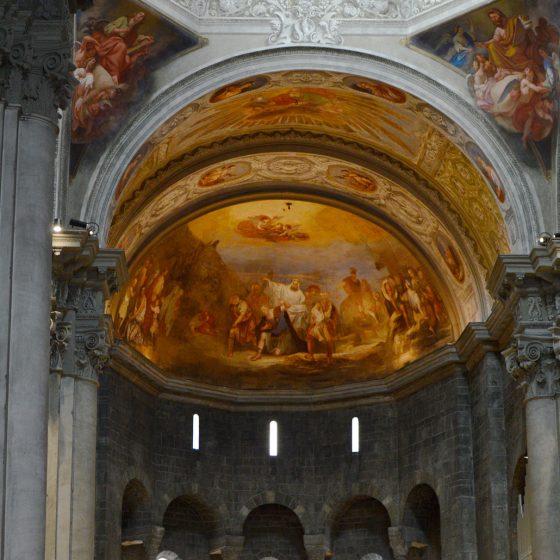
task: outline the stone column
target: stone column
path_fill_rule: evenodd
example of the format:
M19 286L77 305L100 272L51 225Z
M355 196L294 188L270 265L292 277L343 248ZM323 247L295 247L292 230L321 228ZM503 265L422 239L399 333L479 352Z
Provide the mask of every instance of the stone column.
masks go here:
M304 545L306 552L308 560L324 560L329 552L329 548L326 543L325 535L321 534L315 535L304 535Z
M99 249L97 240L88 236L87 232L72 231L53 235L53 263L54 287L51 331L52 335L49 413L47 530L47 560L91 560L94 556L95 518L95 481L98 378L109 359L109 350L112 343L112 322L104 313L105 302L126 279L124 253L119 250Z
M0 317L0 461L0 560L44 560L46 473L48 368L49 360L49 316L50 312L52 199L55 145L57 130L57 109L66 103L70 91L68 78L71 40L68 24L68 10L66 1L0 0Z
M560 557L560 430L560 369L557 333L556 329L560 322L560 241L554 239L545 247L536 249L528 256L522 257L513 255L501 257L493 272L489 286L494 293L512 314L514 331L511 344L503 353L508 371L518 382L524 393L528 457L527 480L527 491L530 496L528 511L530 521L533 558L540 560L554 560Z

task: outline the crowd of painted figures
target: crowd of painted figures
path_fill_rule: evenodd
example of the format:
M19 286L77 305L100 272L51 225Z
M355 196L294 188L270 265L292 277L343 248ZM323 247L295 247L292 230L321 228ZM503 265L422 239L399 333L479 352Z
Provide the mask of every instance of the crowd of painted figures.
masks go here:
M549 136L554 125L557 108L560 37L558 29L542 16L535 24L528 16L516 15L509 17L500 10L493 7L486 13L495 28L493 36L485 40L477 40L474 29L467 31L458 24L449 39L447 59L455 66L470 73L468 79L472 87L477 106L493 116L501 127L512 132L521 133L523 143L526 148L529 141L540 141Z
M168 271L160 269L147 259L131 280L116 310L115 324L119 335L136 346L154 346L160 336L197 337L211 337L218 344L227 337L226 356L232 357L237 350L252 350L251 361L260 360L264 355L281 356L302 352L306 360L314 360L316 351L325 352L328 363L332 362L336 344L348 351L365 344L384 345L395 354L405 351L415 344L437 340L449 322L441 299L425 276L422 269L409 267L405 272L385 276L380 282L378 290L374 290L366 279L359 277L355 267L339 283L344 295L339 305L335 305L330 294L315 283L310 283L303 288L300 279L294 278L288 283L274 281L272 272L259 282L252 282L245 293L232 294L229 298L229 317L226 329L221 328L215 310L201 305L193 317L187 317L185 332L172 332L178 317L184 315L184 291L177 281L168 281Z

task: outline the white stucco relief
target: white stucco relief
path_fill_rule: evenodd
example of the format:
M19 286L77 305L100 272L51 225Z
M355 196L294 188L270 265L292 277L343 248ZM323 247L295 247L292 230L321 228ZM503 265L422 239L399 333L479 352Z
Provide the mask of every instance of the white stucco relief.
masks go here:
M351 33L357 24L361 35L378 35L390 32L410 33L420 19L426 24L433 25L450 18L450 14L483 4L484 0L470 0L466 2L459 0L145 0L147 4L198 32L208 33L217 32L246 32L267 34L269 44L308 44L339 45L343 43L342 29Z

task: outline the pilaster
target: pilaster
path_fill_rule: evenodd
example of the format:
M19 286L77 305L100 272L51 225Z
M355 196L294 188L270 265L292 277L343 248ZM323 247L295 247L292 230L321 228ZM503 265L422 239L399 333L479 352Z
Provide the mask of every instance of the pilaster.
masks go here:
M51 325L51 363L49 416L47 531L47 560L91 560L94 555L95 513L95 465L98 379L109 360L109 351L113 341L112 321L104 313L105 303L109 296L116 291L126 278L124 254L120 250L100 249L97 239L88 236L87 232L73 231L53 235L53 283Z
M502 352L507 370L517 382L524 395L528 458L527 473L527 491L530 497L528 512L530 520L533 556L541 560L552 560L560 557L560 505L556 498L560 493L560 363L558 359L560 312L560 240L552 239L546 246L535 249L527 256L512 255L500 257L492 273L489 284L490 290L511 316L513 331L510 345Z

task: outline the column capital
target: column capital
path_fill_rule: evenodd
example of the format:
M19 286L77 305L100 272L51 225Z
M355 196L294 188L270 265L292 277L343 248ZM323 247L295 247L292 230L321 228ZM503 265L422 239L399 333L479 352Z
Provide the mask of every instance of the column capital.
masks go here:
M109 351L114 339L111 319L104 314L106 300L125 283L127 274L124 254L122 250L101 249L97 239L89 236L87 232L77 231L68 231L53 235L53 278L51 328L51 371L95 382L110 358Z
M534 334L530 336L522 334L515 334L513 343L501 353L504 357L507 370L525 391L525 400L540 398L554 398L560 394L560 363L554 353L552 337L546 335L539 337Z
M24 114L37 114L57 121L57 109L66 107L71 96L73 84L72 72L72 29L68 0L0 0L0 99L12 104L20 105Z
M537 398L553 398L560 395L560 239L552 239L546 246L533 249L529 255L508 255L500 256L490 276L488 287L491 293L502 306L503 312L508 315L511 328L511 341L508 347L502 352L507 370L526 391L526 400Z

